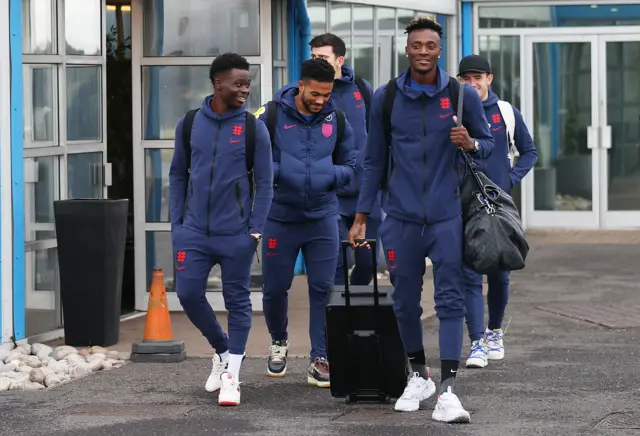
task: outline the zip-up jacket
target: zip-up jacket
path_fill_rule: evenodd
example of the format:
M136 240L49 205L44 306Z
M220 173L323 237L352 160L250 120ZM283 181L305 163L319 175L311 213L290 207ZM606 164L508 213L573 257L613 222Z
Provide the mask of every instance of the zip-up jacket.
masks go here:
M344 112L353 130L354 138L356 162L355 177L351 183L338 191L339 211L340 215L349 217L355 215L361 174L362 174L367 138L367 128L366 117L368 116L362 93L355 80L355 74L352 68L345 64L342 68L342 77L334 81L334 86L331 98L333 99L336 107ZM379 200L371 211L372 218L381 219ZM368 82L363 80L370 94L374 93Z
M521 114L517 108L513 107L515 122L514 136L513 141L519 153L519 158L512 169L509 158L509 147L506 124L498 106L499 97L489 90L489 96L483 103L484 110L491 129L492 134L495 140L495 147L493 153L486 159L476 159L475 161L490 179L509 194L512 189L534 166L537 160L537 153L536 148Z
M274 196L269 215L269 219L286 222L301 222L317 220L338 214L338 204L336 192L350 183L354 177L355 165L355 154L353 132L350 124L346 120L341 143L336 144L338 128L334 102L330 99L324 106L320 113L314 114L310 121L306 120L296 107L295 98L298 92L297 86L287 85L279 91L274 98L277 110L276 123L273 139ZM261 113L259 118L266 123L268 109L266 105L256 113ZM333 162L334 147L338 147L335 162Z
M461 213L460 186L464 172L463 160L457 156L457 146L450 141L450 133L455 124L453 120L454 111L448 87L449 74L439 68L436 85L428 92L411 87L408 68L394 82L397 89L391 120L391 138L390 155L391 169L386 189L382 197L382 207L386 214L400 220L427 225L452 218ZM383 178L387 176L386 155L389 151L383 128L382 114L386 85L382 85L375 93L372 100L369 132L357 212L370 213L375 202L375 198ZM475 156L486 157L491 154L494 144L478 92L466 85L464 90L463 122L470 136L478 141L479 151L471 154Z
M217 115L210 106L212 96L208 96L203 102L194 119L191 134L191 168L189 173L182 133L184 117L179 120L176 128L174 153L169 172L170 190L170 215L172 227L180 225L205 235L234 235L243 233L262 233L273 196L272 156L268 130L263 122L256 120L256 137L253 174L255 194L252 200L245 158L246 110L243 108Z

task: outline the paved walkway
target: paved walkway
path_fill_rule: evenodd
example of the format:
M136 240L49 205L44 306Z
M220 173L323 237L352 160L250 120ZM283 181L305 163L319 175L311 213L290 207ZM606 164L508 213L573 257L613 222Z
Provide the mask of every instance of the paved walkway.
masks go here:
M277 435L385 436L390 434L412 436L436 435L461 436L568 435L629 436L638 434L640 411L640 368L637 363L640 338L640 244L569 243L561 238L546 238L541 246L539 236L532 236L532 249L527 269L513 274L511 300L506 319L510 320L507 335L507 359L482 370L461 370L459 374L462 402L472 414L472 423L464 426L442 425L429 420L436 399L428 399L424 410L411 414L394 413L389 405L346 405L327 391L309 387L304 382L305 359L294 359L288 376L281 380L270 379L264 375L264 359L249 359L243 367L243 403L239 408L222 409L215 404L215 395L205 394L202 385L209 369L209 360L193 358L181 363L165 365L132 364L116 371L99 373L49 391L31 393L11 392L0 395L1 433L19 436L122 435L159 435L192 436L213 434L270 436ZM428 359L439 383L437 352L437 320L432 317L425 322Z

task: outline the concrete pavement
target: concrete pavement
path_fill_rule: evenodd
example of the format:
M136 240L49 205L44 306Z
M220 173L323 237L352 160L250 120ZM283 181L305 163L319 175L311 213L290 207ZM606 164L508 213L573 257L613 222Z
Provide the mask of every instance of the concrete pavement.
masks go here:
M305 359L294 359L288 376L279 381L264 376L264 359L248 359L243 368L243 405L224 410L216 405L216 396L206 394L202 386L209 370L210 360L193 358L181 363L168 365L132 364L116 371L102 372L52 390L41 392L9 392L0 394L0 434L21 436L120 435L159 435L192 436L213 434L238 435L309 435L354 436L413 435L490 436L540 435L637 435L640 424L640 370L638 363L640 331L640 243L608 245L602 240L592 243L555 238L540 238L532 236L532 249L527 269L513 274L511 299L506 319L510 321L507 333L507 357L503 362L493 363L485 370L460 370L459 376L461 400L472 415L472 424L454 426L435 423L429 418L436 399L427 399L424 410L411 414L394 413L389 405L345 405L342 400L331 398L329 391L310 387L304 383ZM435 379L439 383L437 351L437 319L429 318L425 323L425 339ZM617 323L628 324L625 329L605 327Z

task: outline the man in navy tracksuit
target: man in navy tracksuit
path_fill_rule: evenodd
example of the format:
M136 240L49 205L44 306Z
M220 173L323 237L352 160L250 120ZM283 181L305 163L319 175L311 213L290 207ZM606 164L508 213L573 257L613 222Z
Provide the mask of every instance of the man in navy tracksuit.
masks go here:
M344 57L346 53L346 46L343 40L334 34L328 33L313 37L310 42L312 58L326 59L335 69L335 78L332 98L338 109L344 111L353 130L356 153L356 178L346 187L338 191L339 213L341 218L339 222L340 240L345 240L354 220L359 189L359 177L362 172L368 129L366 100L370 100L372 93L371 85L363 79L357 78L352 68L344 63ZM371 253L366 250L356 250L354 254L355 260L355 265L350 277L350 285L368 285L372 279L374 273ZM377 239L381 218L381 210L378 199L367 220L366 239ZM335 285L344 285L344 277L342 253L339 252L335 281Z
M210 79L214 88L214 95L206 97L192 121L190 147L182 141L189 123L186 115L178 122L175 135L175 150L170 169L170 211L176 275L176 293L185 312L191 321L207 339L215 351L212 370L205 387L210 392L220 390L219 405L236 405L240 403L239 373L251 324L252 311L249 285L252 260L262 233L273 195L270 139L266 126L243 108L249 94L251 81L248 61L236 54L228 53L216 57L210 68ZM228 315L229 338L226 336L206 298L207 280L212 267L217 264L221 266L223 295ZM247 155L254 148L253 171L248 174ZM254 129L255 144L248 144L250 129ZM255 195L250 192L255 185Z
M325 334L325 313L329 289L334 283L338 249L338 203L336 192L351 183L354 177L355 159L354 141L351 127L330 99L334 81L334 70L325 59L310 59L301 65L301 78L297 85L286 86L279 91L272 102L259 109L255 114L268 123L275 115L273 138L274 197L265 227L263 249L263 308L267 325L272 338L267 368L268 375L281 378L286 373L288 345L288 291L292 283L297 255L302 250L306 265L309 288L311 359L307 377L308 383L321 387L329 387L329 369L326 357Z
M481 56L473 55L461 59L459 66L460 81L469 84L478 91L495 141L494 152L486 159L479 159L475 162L491 180L507 193L511 193L512 187L519 183L522 179L534 166L537 160L537 151L526 125L519 111L508 103L500 101L499 97L489 89L493 79L489 62ZM465 366L475 368L484 368L490 360L500 360L504 358L504 349L502 324L508 299L509 279L509 270L488 276L488 290L487 299L489 315L488 326L485 331L484 316L484 298L482 294L482 276L465 266L466 310L467 325L472 346ZM510 142L514 144L519 154L519 158L515 166L511 167L509 155L512 151ZM509 123L513 123L513 137L509 136Z
M464 305L463 258L463 231L461 211L460 184L464 169L458 148L475 156L489 157L494 146L478 94L470 87L461 88L456 80L450 85L449 75L437 66L441 51L442 26L430 19L420 18L411 22L405 30L408 34L406 52L411 65L399 77L376 91L373 96L368 141L355 223L348 236L352 244L360 245L354 240L363 238L368 213L372 210L379 187L388 176L382 206L387 216L379 229L394 290L394 308L402 340L414 373L408 381L404 394L396 402L395 409L399 411L417 411L421 401L435 393L436 389L429 372L423 347L421 295L426 256L433 262L435 309L440 322L439 337L442 383L432 419L446 422L468 422L470 417L454 392L454 382L462 352ZM463 127L455 127L454 102L450 88L464 93ZM389 86L396 86L390 121L390 145L385 132L385 102ZM389 160L391 169L387 175Z

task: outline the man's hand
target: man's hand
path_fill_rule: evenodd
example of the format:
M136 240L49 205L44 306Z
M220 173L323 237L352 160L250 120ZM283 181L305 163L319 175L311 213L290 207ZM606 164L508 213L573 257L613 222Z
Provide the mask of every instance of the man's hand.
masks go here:
M351 228L348 235L348 239L351 244L353 248L365 247L369 248L369 245L365 242L359 242L366 240L366 215L363 213L356 213L354 223Z
M458 127L452 127L450 135L450 140L459 147L467 151L475 151L475 141L469 136L468 132L464 126ZM457 117L454 115L453 119L457 126Z

